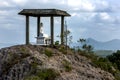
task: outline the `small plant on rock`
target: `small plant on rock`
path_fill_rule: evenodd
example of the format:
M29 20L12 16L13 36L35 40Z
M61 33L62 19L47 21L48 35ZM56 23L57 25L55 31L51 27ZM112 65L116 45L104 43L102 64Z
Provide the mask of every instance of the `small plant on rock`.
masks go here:
M44 54L48 56L49 57L53 56L53 54L52 50L51 50L47 48L47 50L46 48Z
M70 72L72 70L72 66L71 66L70 62L66 61L68 60L63 60L63 65L65 69L66 72Z

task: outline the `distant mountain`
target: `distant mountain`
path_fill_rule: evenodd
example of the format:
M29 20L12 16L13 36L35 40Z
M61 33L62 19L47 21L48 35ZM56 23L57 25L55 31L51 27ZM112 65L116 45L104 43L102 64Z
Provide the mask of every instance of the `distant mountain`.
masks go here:
M118 39L114 39L110 41L103 42L95 40L91 38L88 38L86 41L86 43L93 46L95 50L120 50L120 40ZM73 46L79 46L81 44L77 43L73 43L72 47Z
M118 39L114 39L110 41L104 42L97 41L93 39L89 38L85 41L88 42L86 43L91 45L95 48L93 49L100 50L119 50L120 48L120 40Z

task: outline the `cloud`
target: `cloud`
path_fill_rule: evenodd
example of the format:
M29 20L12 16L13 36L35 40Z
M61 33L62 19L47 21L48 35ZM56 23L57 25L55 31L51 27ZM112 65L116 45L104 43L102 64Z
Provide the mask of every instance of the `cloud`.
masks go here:
M23 5L29 0L11 0L17 4L23 4Z
M83 0L78 0L80 1L76 0L68 0L68 3L67 3L69 7L72 7L74 11L94 11L95 7L94 6L91 2Z
M111 18L111 16L107 13L103 12L105 13L101 13L101 15L100 13L101 19L106 20L112 19Z
M0 3L0 7L10 7L11 5L6 1L1 1Z

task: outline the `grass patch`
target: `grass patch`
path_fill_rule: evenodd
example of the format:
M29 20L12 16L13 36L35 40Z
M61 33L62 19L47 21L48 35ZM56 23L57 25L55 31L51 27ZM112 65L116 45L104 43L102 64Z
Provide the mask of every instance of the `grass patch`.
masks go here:
M24 78L24 80L56 80L54 79L60 75L60 74L53 69L37 69L36 72L33 73Z
M59 51L63 53L64 54L68 53L67 52L65 46L60 46L59 49Z
M37 76L33 76L35 75L27 77L23 80L39 80L41 79Z
M72 66L71 66L70 62L66 61L68 60L63 60L63 62L62 62L66 72L70 72L72 70Z
M48 57L52 57L53 55L53 54L52 50L51 50L47 48L47 50L46 48L44 54L48 56Z
M57 72L56 73L54 69L42 69L41 71L40 69L37 73L39 77L43 80L54 80L59 74Z

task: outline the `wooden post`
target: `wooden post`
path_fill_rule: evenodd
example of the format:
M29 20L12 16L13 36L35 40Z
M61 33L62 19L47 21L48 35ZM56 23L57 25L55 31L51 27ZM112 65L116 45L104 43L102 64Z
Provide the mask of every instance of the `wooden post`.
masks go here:
M61 44L64 45L64 16L61 16Z
M51 16L51 46L55 45L54 44L54 18L55 17Z
M26 15L26 45L30 44L29 43L29 16Z
M39 36L40 28L40 16L38 16L37 19L37 38Z

